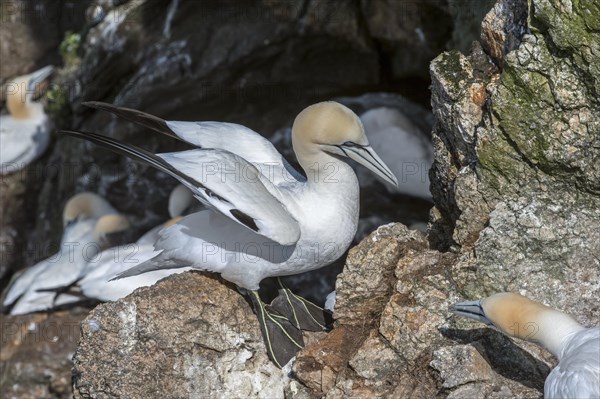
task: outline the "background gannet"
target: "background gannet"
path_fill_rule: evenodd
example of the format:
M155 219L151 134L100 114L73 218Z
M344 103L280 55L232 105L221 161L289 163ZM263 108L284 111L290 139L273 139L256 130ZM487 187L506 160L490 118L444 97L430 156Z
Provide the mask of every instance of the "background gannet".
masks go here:
M600 327L585 328L569 315L515 293L499 293L477 301L466 301L451 306L450 310L456 314L480 321L510 336L538 343L546 348L558 358L559 362L545 380L544 394L545 398L600 398Z
M323 102L307 107L297 116L292 127L292 146L306 177L291 167L267 139L248 128L237 124L216 122L171 122L137 111L100 103L87 103L91 107L105 110L164 134L175 137L201 148L173 153L157 155L97 134L70 131L62 133L88 140L153 166L174 177L191 190L196 198L211 209L190 215L168 229L161 231L155 246L160 255L119 275L126 277L164 268L186 267L219 273L224 278L250 291L269 355L278 366L284 366L303 345L300 328L310 329L313 325L301 325L298 320L317 320L321 326L326 323L323 310L282 288L292 314L282 315L265 305L258 295L259 283L263 278L296 274L326 266L342 256L352 242L357 228L359 212L359 189L356 175L345 159L351 158L392 184L397 184L396 178L370 146L360 119L349 108L334 102ZM295 316L301 312L310 313L304 318Z
M398 186L386 184L386 188L391 192L409 195L431 201L430 185L428 173L433 161L433 147L431 143L418 127L413 124L409 119L398 110L390 107L378 107L359 115L370 143L373 148L387 164L398 179ZM357 172L362 183L368 177L363 173Z
M129 225L126 218L118 213L106 200L93 193L80 193L71 198L65 206L63 213L63 222L64 230L59 251L54 255L27 269L15 279L9 286L3 304L4 309L10 309L10 314L16 315L46 310L63 303L72 302L72 298L65 294L63 299L57 292L47 292L43 290L59 286L68 286L75 282L83 272L89 260L94 258L101 250L109 245L108 235L125 230Z
M20 170L35 160L47 149L50 139L50 124L48 116L45 114L43 104L32 101L40 83L46 79L53 71L53 66L47 66L28 75L17 77L7 85L6 102L9 114L0 116L0 174L7 174Z
M110 280L118 274L125 271L152 258L159 254L154 248L154 243L158 240L160 231L171 226L182 219L182 215L195 201L190 191L184 186L178 184L169 196L169 211L172 219L155 227L146 233L134 243L114 247L105 250L92 260L78 280L75 287L67 292L80 297L71 296L73 302L78 302L83 299L106 302L107 301L115 301L128 295L138 288L153 285L158 281L172 274L181 273L190 269L187 268L162 269L122 279Z

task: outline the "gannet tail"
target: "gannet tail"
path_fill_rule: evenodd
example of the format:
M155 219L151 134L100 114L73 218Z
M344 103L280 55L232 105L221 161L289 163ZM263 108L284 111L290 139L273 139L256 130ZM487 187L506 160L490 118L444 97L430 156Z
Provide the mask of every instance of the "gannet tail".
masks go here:
M59 133L67 134L71 136L89 141L111 150L120 154L156 168L180 181L180 182L193 191L199 188L202 189L205 187L201 183L183 173L158 156L136 146L125 144L111 138L94 133L71 130L60 130Z
M181 141L184 141L174 133L168 126L165 120L138 110L120 107L115 106L111 104L100 102L93 101L81 103L85 106L95 109L106 111L129 121L148 128L157 132L163 134Z
M158 254L158 255L138 265L124 271L118 274L114 277L108 281L112 281L135 276L146 273L160 270L169 269L173 269L189 267L190 265L180 261L172 259L168 259Z

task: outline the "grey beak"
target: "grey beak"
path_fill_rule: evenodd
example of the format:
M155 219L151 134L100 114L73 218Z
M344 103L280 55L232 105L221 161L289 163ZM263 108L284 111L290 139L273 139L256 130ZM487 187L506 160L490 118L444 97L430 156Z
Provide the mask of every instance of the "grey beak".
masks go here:
M359 163L367 168L387 182L395 186L398 186L398 182L396 177L390 169L376 153L370 145L365 146L352 143L353 145L342 144L337 147L343 152L343 154Z
M489 326L493 326L493 324L487 317L481 305L481 300L475 301L466 301L458 303L451 305L449 309L452 313L475 320L479 321Z
M35 90L37 85L43 81L48 77L54 72L54 67L50 65L40 69L34 72L30 75L30 79L28 85L28 90L31 91Z

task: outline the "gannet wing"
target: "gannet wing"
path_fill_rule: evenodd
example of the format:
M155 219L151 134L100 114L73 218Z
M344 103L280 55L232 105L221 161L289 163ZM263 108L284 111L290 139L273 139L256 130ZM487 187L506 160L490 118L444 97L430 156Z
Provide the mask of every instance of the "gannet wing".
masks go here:
M591 398L600 397L600 371L596 366L595 370L592 366L585 367L582 363L578 369L566 369L560 364L552 370L546 380L544 388L545 393L544 397L551 398Z
M303 176L291 166L270 141L251 129L239 124L232 123L207 121L197 122L167 121L152 115L137 110L115 106L111 104L99 102L86 102L82 104L89 107L113 113L117 116L155 131L202 148L222 149L237 155L254 165L275 184L288 183L303 180Z
M277 197L279 191L256 167L239 156L223 150L215 149L199 149L167 154L156 155L144 150L98 134L73 131L61 131L63 133L92 142L154 167L174 177L191 190L194 195L200 202L259 234L282 245L292 245L297 242L300 236L300 228L298 223Z
M14 304L30 287L33 283L38 275L42 273L46 267L50 266L50 261L46 259L33 266L29 267L19 274L14 276L9 284L3 302L3 307L7 308Z
M544 389L546 398L600 398L600 327L594 327L576 333L568 337L566 345L562 349L559 364L551 371L546 380Z

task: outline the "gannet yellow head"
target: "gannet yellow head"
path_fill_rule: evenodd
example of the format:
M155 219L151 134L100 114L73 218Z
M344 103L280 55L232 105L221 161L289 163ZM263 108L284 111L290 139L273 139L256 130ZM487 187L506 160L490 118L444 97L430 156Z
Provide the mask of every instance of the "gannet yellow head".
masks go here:
M507 335L518 338L539 343L558 356L564 337L570 333L584 328L577 321L567 314L515 293L504 292L495 294L489 297L476 301L466 301L452 305L450 309L453 313L482 322L497 329Z
M16 119L28 119L41 110L40 106L34 106L38 104L32 104L31 100L36 91L37 86L48 77L54 70L52 66L47 66L28 75L17 77L7 84L6 97L7 108L12 117Z
M336 156L351 158L367 168L386 181L397 186L397 180L395 176L374 151L370 146L362 124L357 115L348 108L336 102L329 101L315 104L306 108L296 117L292 129L292 140L293 148L300 163L305 170L313 168L312 164L319 159L319 154L323 152Z
M63 213L63 225L66 226L79 220L88 219L97 219L105 215L112 214L117 214L117 211L103 198L94 193L84 192L76 195L69 199L64 208Z
M101 217L97 220L96 224L94 229L96 238L102 242L106 241L107 236L111 234L118 233L127 230L130 226L130 224L126 217L120 214L109 214Z

